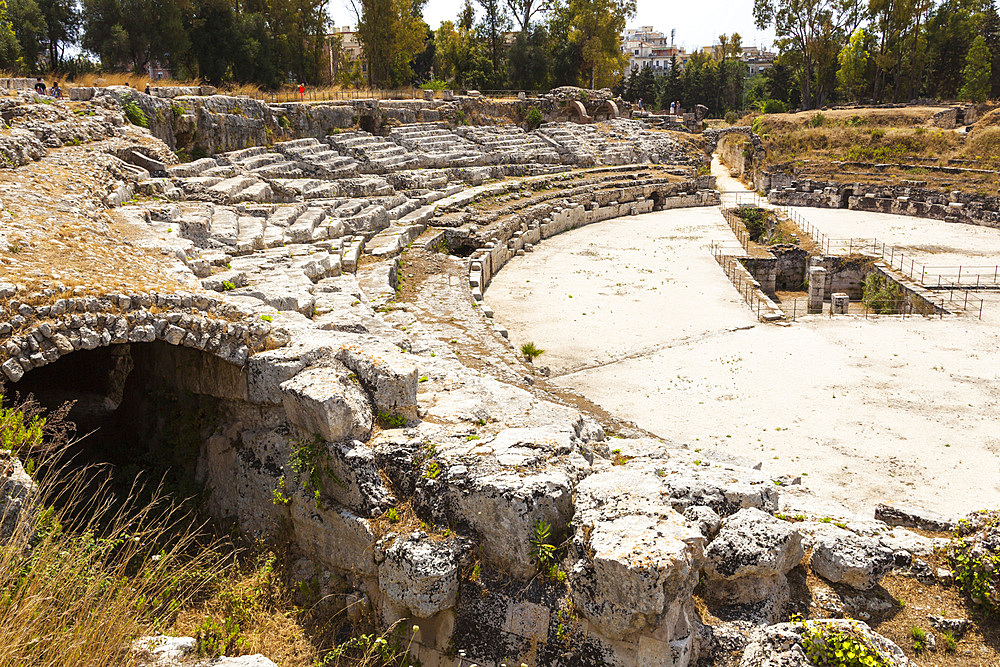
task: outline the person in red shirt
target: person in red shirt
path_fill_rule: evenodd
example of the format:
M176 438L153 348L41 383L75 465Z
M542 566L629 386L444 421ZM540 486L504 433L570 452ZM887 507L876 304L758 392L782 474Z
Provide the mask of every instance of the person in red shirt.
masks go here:
M300 101L304 101L305 85L304 83L300 83L298 89L298 90Z

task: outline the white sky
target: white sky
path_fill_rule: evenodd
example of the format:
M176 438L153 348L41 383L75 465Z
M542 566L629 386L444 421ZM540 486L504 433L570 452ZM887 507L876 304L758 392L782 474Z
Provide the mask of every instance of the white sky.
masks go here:
M743 45L771 46L774 38L773 31L762 33L755 28L752 14L753 0L637 0L638 9L635 18L629 22L628 27L651 25L668 36L671 29L676 29L676 43L690 50L717 42L720 34L741 33ZM463 0L428 0L423 16L433 30L444 20L455 20ZM330 10L337 26L354 25L356 20L347 0L330 0Z

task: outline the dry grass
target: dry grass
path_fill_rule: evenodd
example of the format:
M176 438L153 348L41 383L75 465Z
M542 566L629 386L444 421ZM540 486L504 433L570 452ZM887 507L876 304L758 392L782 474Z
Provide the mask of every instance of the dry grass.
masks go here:
M15 535L35 535L30 547L21 540L0 547L0 634L0 666L41 665L59 666L133 664L127 649L135 638L164 627L175 613L212 580L225 575L226 567L211 544L200 544L204 533L185 510L167 501L161 492L154 493L152 502L140 506L133 502L115 503L107 481L94 489L91 469L67 475L60 471L42 479L41 514L23 512Z

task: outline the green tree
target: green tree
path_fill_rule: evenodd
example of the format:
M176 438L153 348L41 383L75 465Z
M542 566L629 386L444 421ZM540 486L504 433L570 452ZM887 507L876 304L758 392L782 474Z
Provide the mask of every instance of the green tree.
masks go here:
M980 0L944 0L928 17L926 34L928 55L928 73L926 83L926 90L929 95L941 98L955 98L962 84L962 77L966 56L970 48L974 35L978 34L978 12L981 6Z
M837 77L840 88L846 97L852 100L860 100L869 88L869 72L872 59L871 54L868 49L868 40L864 29L859 27L853 33L849 41L839 53Z
M0 67L9 70L16 70L23 66L23 61L21 58L21 49L12 23L10 17L6 0L0 0Z
M991 66L990 89L989 98L1000 98L1000 18L993 0L989 0L986 4L983 14L982 34L991 53Z
M184 25L184 17L191 10L186 0L83 0L84 30L82 46L100 57L105 67L109 69L130 69L137 72L144 71L151 60L164 60L173 63L179 62L189 47L188 35Z
M508 53L508 74L510 83L513 89L542 90L546 88L550 77L549 64L549 34L544 26L536 25L531 27L529 31L518 32L515 36Z
M757 25L761 30L774 25L779 49L786 58L786 64L792 65L797 71L803 108L811 108L820 105L825 101L835 83L836 64L842 38L853 31L863 18L860 4L855 0L755 0L754 17Z
M478 37L484 41L488 49L488 54L491 61L492 76L488 82L490 88L498 88L501 84L501 78L505 69L505 36L512 26L510 18L505 11L502 0L476 0L484 12L476 31Z
M9 18L20 47L19 51L22 58L24 67L31 72L36 72L40 70L46 27L44 16L35 0L8 0Z
M82 19L77 0L36 0L44 19L45 27L45 44L47 48L48 66L52 68L59 68L63 61L66 49L76 43L78 37Z
M561 9L566 21L567 31L567 47L576 54L575 60L579 61L579 69L575 77L576 81L592 88L610 87L619 80L628 62L628 57L621 53L620 38L628 19L634 15L636 10L636 0L569 0Z
M974 40L966 58L966 63L963 73L963 84L960 91L960 99L978 102L984 102L990 92L991 62L992 56L983 36L979 35Z
M412 81L413 77L411 62L414 56L424 49L427 27L422 18L422 2L418 0L350 0L357 19L359 41L362 45L364 58L367 64L369 84L376 87L391 88L401 86Z

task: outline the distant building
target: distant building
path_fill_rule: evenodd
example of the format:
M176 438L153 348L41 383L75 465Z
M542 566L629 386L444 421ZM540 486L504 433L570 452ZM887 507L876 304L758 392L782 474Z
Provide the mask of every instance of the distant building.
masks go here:
M325 52L329 64L328 73L331 82L345 66L351 66L355 63L360 62L362 73L367 72L367 63L363 58L363 49L356 30L351 26L341 26L334 29L333 33L329 34ZM341 48L339 55L334 53L330 46L339 37Z
M770 52L754 47L743 47L743 60L748 64L748 72L751 77L762 73L773 66L774 62L777 57L776 53Z
M152 60L147 65L146 70L149 78L155 81L172 78L172 73L167 65L157 60Z
M673 39L656 30L651 26L627 29L622 38L622 53L629 57L629 69L649 67L656 73L662 73L669 70L672 58L676 56L680 67L685 65L690 56L682 49L673 45Z

